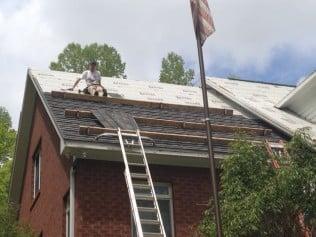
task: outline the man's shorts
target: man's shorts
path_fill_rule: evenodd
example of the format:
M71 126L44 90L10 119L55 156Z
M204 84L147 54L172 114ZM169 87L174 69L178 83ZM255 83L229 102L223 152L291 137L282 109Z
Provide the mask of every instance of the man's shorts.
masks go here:
M99 85L92 85L87 87L83 90L84 94L97 95L98 90L99 91L102 91L103 89L103 96L107 97L107 92L105 88L103 86ZM94 93L96 94L93 94Z

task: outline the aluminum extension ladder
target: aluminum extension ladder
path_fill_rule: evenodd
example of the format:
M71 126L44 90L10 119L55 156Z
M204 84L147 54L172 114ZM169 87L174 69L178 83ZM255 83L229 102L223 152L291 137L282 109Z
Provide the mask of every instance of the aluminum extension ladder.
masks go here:
M142 141L142 138L138 129L135 134L131 133L125 133L118 129L118 135L125 167L125 172L124 172L131 204L131 209L136 229L137 237L166 237L161 215L151 176Z

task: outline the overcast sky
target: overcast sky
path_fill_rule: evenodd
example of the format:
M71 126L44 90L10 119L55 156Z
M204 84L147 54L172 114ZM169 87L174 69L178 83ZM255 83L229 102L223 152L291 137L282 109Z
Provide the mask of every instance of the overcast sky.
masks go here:
M85 44L94 42L111 44L120 52L123 60L128 64L126 72L129 79L144 80L158 80L161 60L170 50L183 55L188 66L197 70L197 54L189 4L189 0L71 0L0 0L0 82L1 88L0 105L5 106L12 115L15 128L17 125L23 96L27 67L47 69L50 61L55 60L58 54L68 43L73 41ZM316 33L315 29L316 15L316 0L211 0L210 4L217 31L213 36L206 41L204 50L207 75L224 77L232 75L247 79L293 84L316 68Z

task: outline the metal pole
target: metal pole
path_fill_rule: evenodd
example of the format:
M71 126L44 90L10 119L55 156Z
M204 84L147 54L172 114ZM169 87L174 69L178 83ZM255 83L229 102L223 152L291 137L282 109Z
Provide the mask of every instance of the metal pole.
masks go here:
M200 74L202 89L204 109L205 122L206 128L208 147L209 164L211 180L211 190L213 194L214 207L215 211L215 217L217 237L222 237L222 229L219 202L217 186L217 181L215 165L215 160L213 151L212 140L211 142L212 137L212 133L211 124L208 105L208 101L206 84L204 64L202 47L200 37L200 33L196 34L198 53L200 70Z

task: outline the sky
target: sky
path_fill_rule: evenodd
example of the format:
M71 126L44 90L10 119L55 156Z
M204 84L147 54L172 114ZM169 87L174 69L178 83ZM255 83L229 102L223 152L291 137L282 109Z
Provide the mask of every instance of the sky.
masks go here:
M27 68L47 69L50 62L56 60L57 56L69 42L77 42L84 45L95 42L100 43L106 43L115 47L121 55L122 59L127 65L126 72L128 79L143 80L158 80L161 64L161 60L168 52L173 51L183 56L187 67L194 68L198 79L198 62L196 46L190 9L189 0L114 0L0 0L0 83L1 87L0 106L5 106L11 114L13 121L13 126L17 128L23 97ZM316 15L316 0L267 0L263 1L255 0L213 0L209 2L217 31L206 41L204 48L206 75L223 77L232 76L245 79L296 85L295 84L316 69L316 34L315 30Z

